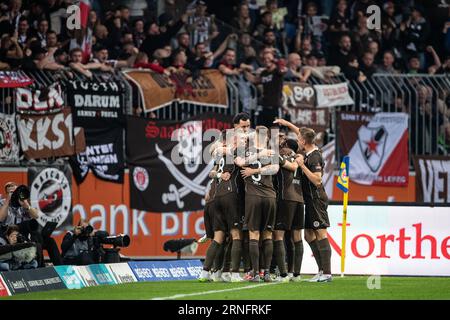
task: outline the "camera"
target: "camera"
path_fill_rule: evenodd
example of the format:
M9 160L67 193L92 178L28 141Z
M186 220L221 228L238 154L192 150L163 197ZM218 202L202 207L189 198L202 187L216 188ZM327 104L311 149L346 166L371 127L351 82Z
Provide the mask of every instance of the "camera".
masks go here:
M130 237L127 235L109 235L108 232L104 231L97 231L95 234L95 239L98 243L99 244L103 244L112 245L115 247L128 247L130 243Z
M17 241L18 245L19 243L23 243L27 242L25 237L21 234L19 233L17 236Z
M81 232L79 236L82 237L88 237L93 231L94 230L92 226L89 225L85 227L81 227Z
M18 201L23 201L29 199L30 197L30 190L27 186L23 185L19 185L12 194L11 197L11 206L14 207L20 207L20 202Z

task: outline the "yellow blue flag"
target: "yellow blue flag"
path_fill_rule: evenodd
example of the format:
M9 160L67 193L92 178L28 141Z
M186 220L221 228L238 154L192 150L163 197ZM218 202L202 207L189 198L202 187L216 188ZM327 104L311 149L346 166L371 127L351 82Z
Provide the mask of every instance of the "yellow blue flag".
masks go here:
M349 185L349 156L345 156L342 161L341 164L338 177L337 183L337 187L343 191L345 193L349 192L348 191Z

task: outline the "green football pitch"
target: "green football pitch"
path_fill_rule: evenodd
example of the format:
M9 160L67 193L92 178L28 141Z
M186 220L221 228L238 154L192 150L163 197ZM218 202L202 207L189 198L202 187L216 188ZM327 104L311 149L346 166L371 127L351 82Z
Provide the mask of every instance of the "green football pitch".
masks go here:
M35 293L19 294L11 297L1 298L0 300L10 299L45 300L49 299L74 300L78 299L89 300L130 299L134 300L171 299L208 300L212 299L223 300L238 300L242 299L259 300L275 300L279 299L288 300L333 299L356 299L371 300L376 299L443 299L450 300L450 278L412 277L381 277L378 288L368 289L368 276L347 276L343 278L336 276L331 283L311 283L304 281L295 283L200 283L196 281L145 282L116 285L92 287L75 290L58 290ZM369 281L372 285L376 287L377 282ZM310 277L304 276L305 280Z

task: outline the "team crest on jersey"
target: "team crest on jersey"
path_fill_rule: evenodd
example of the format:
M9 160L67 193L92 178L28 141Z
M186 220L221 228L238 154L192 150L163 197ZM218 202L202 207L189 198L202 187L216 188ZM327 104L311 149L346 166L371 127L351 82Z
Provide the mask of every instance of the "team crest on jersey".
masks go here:
M65 174L61 170L54 168L47 168L40 172L34 179L31 185L30 194L31 205L39 209L39 223L43 226L49 221L58 223L58 227L65 221L70 211L71 203L71 189L70 184Z
M388 133L386 129L382 126L374 128L369 128L363 125L358 132L358 143L363 157L368 166L372 172L376 172L380 167L383 161L384 157L387 138Z
M133 180L135 185L138 190L142 191L146 190L149 184L149 175L146 169L141 167L135 167L133 171Z

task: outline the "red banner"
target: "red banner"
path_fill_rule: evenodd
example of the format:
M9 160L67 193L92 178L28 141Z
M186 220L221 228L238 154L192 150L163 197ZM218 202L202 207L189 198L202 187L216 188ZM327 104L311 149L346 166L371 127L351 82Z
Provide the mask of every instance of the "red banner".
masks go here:
M26 87L32 84L34 80L30 78L26 75L24 73L20 73L15 71L0 71L0 88L11 88Z

